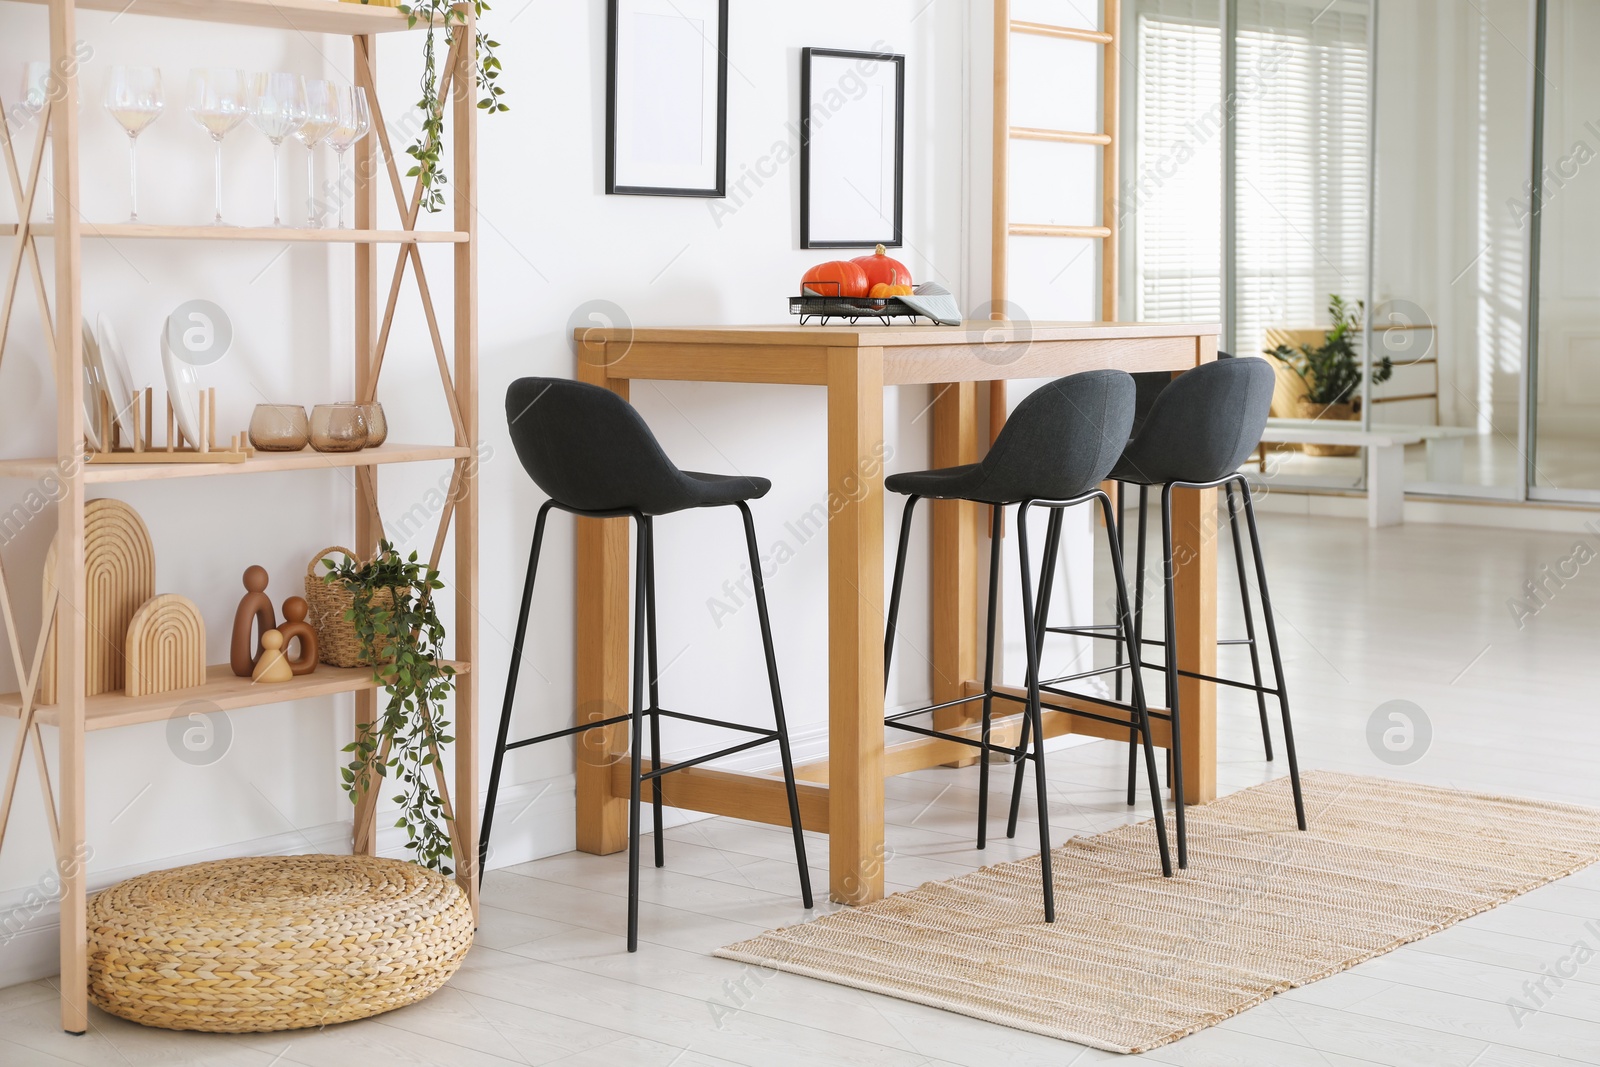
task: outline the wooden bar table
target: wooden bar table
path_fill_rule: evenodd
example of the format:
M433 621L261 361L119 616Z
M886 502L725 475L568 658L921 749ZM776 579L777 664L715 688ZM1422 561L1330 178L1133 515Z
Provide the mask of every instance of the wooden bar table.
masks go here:
M964 746L932 738L884 746L884 573L883 416L886 386L935 385L933 463L937 467L978 461L977 382L1053 377L1099 368L1180 373L1216 357L1216 324L1034 323L973 322L960 327L886 325L702 327L578 330L579 378L627 397L631 379L819 386L828 390L826 458L829 489L829 758L797 769L805 828L828 834L831 898L856 905L882 898L884 881L884 777L967 758ZM629 528L626 519L578 519L576 614L576 718L581 723L629 709ZM978 678L978 508L965 502L934 502L932 563L933 701L939 702L982 690ZM1180 669L1214 675L1216 658L1215 489L1173 494ZM582 734L577 769L577 844L584 851L605 855L628 847L628 730L620 725ZM672 806L782 825L789 819L781 775L696 767L669 776L662 797ZM1216 791L1215 694L1212 684L1183 678L1184 780L1189 803L1209 803ZM1127 731L1067 713L1046 717L1047 734L1081 733L1125 742ZM942 712L941 728L977 731L973 712L953 707ZM1015 744L1020 715L996 721L991 735L999 745ZM1166 723L1156 722L1156 743L1167 740ZM1070 708L1070 701L1055 699L1046 707Z

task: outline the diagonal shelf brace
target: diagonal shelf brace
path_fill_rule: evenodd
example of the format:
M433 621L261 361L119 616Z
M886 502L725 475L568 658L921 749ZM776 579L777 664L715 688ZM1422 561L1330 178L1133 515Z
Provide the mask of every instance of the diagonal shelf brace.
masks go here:
M0 306L0 358L3 354L24 261L30 269L41 312L42 326L48 350L54 363L56 346L52 313L32 231L31 217L41 173L46 137L40 136L34 150L27 181L23 180L18 168L14 145L8 127L0 122L0 146L3 152L19 220L16 232L17 246L14 251L3 302ZM48 128L54 104L47 106L42 116L42 128ZM0 99L0 114L4 114L4 103Z
M413 243L398 252L382 325L372 358L371 372L364 400L370 400L375 393L382 369L407 258L412 264L458 446L469 444L436 313L420 253ZM356 75L374 101L374 120L395 200L404 228L414 229L420 209L422 188L420 175L414 186L409 207L406 202L395 155L375 95L371 90L374 81L364 44L357 38L360 62ZM438 94L441 99L448 98L461 37L457 37L451 44L446 61L448 65L440 79Z

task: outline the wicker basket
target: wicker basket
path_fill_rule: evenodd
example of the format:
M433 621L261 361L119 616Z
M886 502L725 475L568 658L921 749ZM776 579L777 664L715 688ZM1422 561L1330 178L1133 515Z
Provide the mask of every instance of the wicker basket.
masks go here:
M321 663L338 667L372 666L372 660L363 657L360 637L346 615L354 606L355 592L346 583L324 581L326 570L320 567L321 562L333 553L341 553L352 559L359 559L350 549L339 546L329 546L314 556L308 564L305 580L305 594L310 607L309 620L317 634L318 658ZM372 603L380 609L393 608L393 593L386 588L373 591Z
M473 916L465 895L452 879L411 863L365 856L307 855L229 859L155 872L125 881L94 896L88 906L89 998L104 1011L150 1027L219 1032L259 1032L311 1027L363 1018L419 1001L442 987L461 965L473 941Z

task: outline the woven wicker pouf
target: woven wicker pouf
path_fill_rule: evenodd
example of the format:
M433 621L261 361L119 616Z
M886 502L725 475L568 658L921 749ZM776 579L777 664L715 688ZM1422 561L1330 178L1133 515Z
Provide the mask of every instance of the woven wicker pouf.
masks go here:
M95 1005L112 1014L155 1028L222 1032L259 1032L318 1026L368 1017L424 999L442 986L460 966L472 942L474 924L469 902L453 880L411 863L363 856L308 855L230 859L160 871L127 880L92 897L88 906L89 996Z

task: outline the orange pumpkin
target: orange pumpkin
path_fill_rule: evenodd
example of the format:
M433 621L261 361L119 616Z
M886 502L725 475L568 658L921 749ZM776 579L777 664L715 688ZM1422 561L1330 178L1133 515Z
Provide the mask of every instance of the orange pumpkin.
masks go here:
M817 295L845 297L865 297L869 291L869 283L863 269L852 261L836 260L818 264L807 271L802 278L802 292L809 289Z
M862 268L870 286L880 283L890 286L902 286L909 287L912 283L912 276L908 268L898 261L886 255L885 246L878 244L873 254L855 258L852 262Z

